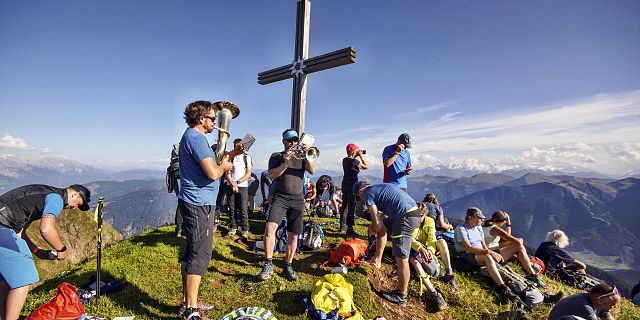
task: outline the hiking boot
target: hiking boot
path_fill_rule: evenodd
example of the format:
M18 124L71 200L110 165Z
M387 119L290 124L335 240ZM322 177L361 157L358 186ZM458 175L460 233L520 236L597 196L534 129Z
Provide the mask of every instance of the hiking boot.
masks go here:
M433 292L428 292L428 304L432 312L438 312L444 310L447 306L447 305L441 293L435 291Z
M198 297L197 302L197 309L201 310L202 311L209 311L215 309L215 305L213 303L209 303L205 301ZM184 314L187 308L185 303L184 301L180 303L179 314L180 315Z
M213 223L212 228L212 232L215 233L217 229L218 225L218 223Z
M347 237L360 238L360 235L352 228L348 228L346 231L346 235Z
M346 225L341 225L340 229L339 230L340 233L343 233L348 231L348 229Z
M246 240L250 239L249 238L249 232L247 231L243 231L241 234L241 238L245 239Z
M228 236L234 236L236 234L237 230L236 228L231 228L227 235Z
M504 285L499 286L498 289L498 293L504 302L515 302L519 300L519 297L510 290L507 286L503 284Z
M272 263L265 263L261 272L258 277L260 279L258 280L264 281L270 278L272 273L273 273L273 268Z
M450 275L446 275L441 278L442 282L448 285L453 291L458 292L459 290L456 283L455 278L456 277L452 274L448 274Z
M558 291L556 294L552 295L547 293L543 293L544 297L543 302L545 303L554 304L561 300L564 295L563 291Z
M284 269L283 271L283 275L290 281L296 281L298 280L298 276L297 275L289 263Z
M185 311L181 314L180 315L180 319L185 320L203 320L202 314L200 310L196 308L185 308Z
M397 291L393 291L391 292L384 292L380 294L382 298L401 307L406 307L407 303L407 297L405 296L400 295Z
M532 282L537 286L542 288L545 287L545 284L543 283L538 275L527 275L527 279Z

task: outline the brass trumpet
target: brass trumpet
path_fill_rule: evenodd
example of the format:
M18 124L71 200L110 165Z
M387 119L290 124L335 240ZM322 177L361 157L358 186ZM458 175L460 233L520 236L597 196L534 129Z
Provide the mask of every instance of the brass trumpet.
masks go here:
M225 155L227 142L230 135L229 128L232 119L236 118L240 113L239 108L234 104L230 102L224 101L219 101L212 104L216 110L216 118L217 122L215 127L218 131L218 141L217 146L214 153L220 163Z
M316 146L307 147L303 145L297 145L294 149L294 158L298 159L299 160L307 159L309 161L314 161L319 157L320 153L320 152L319 148L315 147Z

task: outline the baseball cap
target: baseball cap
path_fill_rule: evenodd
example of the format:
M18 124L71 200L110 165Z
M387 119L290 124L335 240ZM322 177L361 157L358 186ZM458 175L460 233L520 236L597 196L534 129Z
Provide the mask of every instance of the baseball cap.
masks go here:
M360 189L369 184L365 181L363 180L359 180L361 181L356 182L353 187L353 193L356 194L357 194Z
M466 212L466 216L470 216L479 217L484 219L487 217L485 217L480 209L476 207L469 207Z
M351 143L346 146L346 149L348 153L352 153L359 149L360 148L356 145L352 143Z
M409 134L407 133L403 133L398 137L398 141L402 144L404 144L406 148L411 148L411 138Z
M299 138L298 133L294 130L288 130L284 132L283 132L282 136L284 140L292 139L295 138Z
M83 204L77 208L83 211L88 211L90 208L89 204L90 200L90 192L87 188L83 186L78 184L75 184L68 187L73 189L79 193L83 200Z

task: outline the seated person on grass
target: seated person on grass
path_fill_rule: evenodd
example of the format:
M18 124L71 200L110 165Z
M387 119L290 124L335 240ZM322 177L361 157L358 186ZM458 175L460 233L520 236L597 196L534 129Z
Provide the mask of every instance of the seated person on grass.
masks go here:
M505 284L498 270L496 263L501 263L505 261L499 253L488 249L484 239L484 233L481 226L485 218L480 209L475 207L471 207L467 209L465 217L465 223L458 225L455 230L455 235L456 249L459 254L459 258L466 263L472 266L477 267L485 266L490 277L498 287L498 295L505 301L516 301L518 298Z
M409 261L419 276L421 283L421 294L423 285L427 287L429 301L435 307L431 308L437 311L445 309L445 303L441 294L436 291L429 277L438 277L441 271L441 267L436 256L436 243L440 241L444 242L444 240L436 240L435 231L435 221L427 216L428 207L423 203L419 203L418 206L420 213L421 221L419 226L414 230ZM445 251L441 251L441 256L446 267L446 273L441 279L457 292L457 287L455 282L455 278L452 272L449 256L448 248L445 243L443 247Z
M557 269L564 268L570 270L577 271L581 273L586 273L586 265L580 261L576 260L568 251L564 249L569 243L569 239L563 231L559 230L554 230L546 234L545 242L541 243L536 251L535 256L542 260L545 265L545 273L550 274L554 274Z
M530 259L523 244L524 242L522 238L517 238L511 235L511 223L510 216L505 212L501 211L497 211L492 214L491 219L485 221L483 228L485 241L489 249L499 252L502 257L506 261L514 257L518 260L527 274L527 279L544 288L544 285L532 267Z
M599 319L608 320L615 320L609 311L619 304L621 297L616 287L603 283L593 287L588 293L584 292L572 295L561 300L553 307L547 319L552 320L578 319L595 320Z

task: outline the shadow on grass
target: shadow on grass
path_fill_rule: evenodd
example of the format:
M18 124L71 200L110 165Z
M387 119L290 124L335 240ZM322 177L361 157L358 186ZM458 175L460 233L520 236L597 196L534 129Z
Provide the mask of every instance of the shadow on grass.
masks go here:
M186 244L186 239L182 237L176 237L174 233L159 229L154 230L149 232L130 239L129 241L134 244L140 244L144 246L153 247L160 243L174 247L177 249L183 248Z
M296 291L283 291L277 292L273 294L273 301L276 305L275 310L277 313L286 315L291 316L300 316L304 312L304 308L300 302L295 301L294 297L298 295L307 295L311 292L298 290Z
M101 300L107 299L111 301L114 305L126 310L133 314L146 317L152 319L175 319L175 316L164 316L164 314L176 315L178 311L178 305L168 305L152 297L146 292L142 290L134 284L128 282L122 290L106 295L102 295L100 299L89 302L85 305L88 314L98 316L104 316L100 311ZM53 291L64 281L72 284L78 288L81 288L89 283L96 272L85 272L78 275L68 273L62 277L45 281L32 291L32 295L51 296ZM109 273L103 271L101 274L101 279L106 280L119 280ZM125 316L130 315L125 312ZM43 300L41 303L47 302Z

